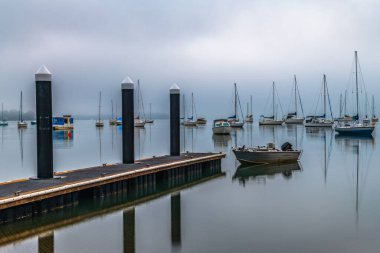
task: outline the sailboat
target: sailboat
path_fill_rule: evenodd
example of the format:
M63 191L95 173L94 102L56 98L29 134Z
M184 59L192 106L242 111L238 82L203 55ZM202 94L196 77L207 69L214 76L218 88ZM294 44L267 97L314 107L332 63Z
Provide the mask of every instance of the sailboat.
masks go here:
M196 117L196 124L199 125L206 125L207 123L207 119L204 117L198 117L197 114L195 101L193 102L194 106L194 109Z
M259 125L282 125L284 121L281 119L282 120L277 119L276 107L275 100L275 95L276 91L275 90L275 84L273 81L272 88L272 116L267 116L261 115L260 122L259 120Z
M145 115L144 111L142 98L140 84L138 79L137 101L137 115L134 119L134 126L137 127L145 127L145 120L140 119L142 118L140 114L140 101L141 103L144 117L145 119Z
M240 128L244 126L244 118L242 111L241 113L242 115L243 121L240 121L237 114L238 114L237 110L238 104L238 102L240 106L240 104L240 102L238 94L237 87L236 83L234 83L234 115L230 117L229 118L229 122L231 127L236 127ZM240 111L241 111L241 107L240 107Z
M27 123L24 121L23 120L22 104L22 92L21 90L20 101L20 107L19 116L19 120L17 126L18 124L18 128L27 128Z
M192 112L191 117L187 117L186 110L185 94L184 96L183 94L183 111L184 115L183 124L185 126L196 126L196 121L194 119L194 103L193 92L192 95Z
M98 116L98 120L96 122L96 127L103 127L104 125L103 120L101 118L101 92L99 92L99 103Z
M355 77L356 99L356 114L354 118L356 120L352 123L340 124L335 127L335 131L339 134L344 135L372 135L372 133L375 127L375 125L368 122L360 122L359 111L359 103L358 70L358 58L357 51L355 51Z
M113 103L113 100L111 100L111 118L109 120L109 125L116 125L117 118L118 117L114 118Z
M338 122L346 122L353 121L353 117L347 114L347 90L345 90L344 101L343 103L342 100L342 94L340 97L340 117L335 120ZM342 116L342 112L343 110L343 114Z
M151 116L151 102L149 105L150 108L149 113L149 119L147 119L146 118L145 123L154 123L154 121Z
M304 115L303 110L301 99L297 83L296 75L294 75L294 100L295 108L294 112L291 112L287 114L285 121L286 124L303 124L305 119L303 116L302 117L299 117L298 112L298 100L299 102L301 107L302 115L303 115Z
M253 121L252 105L252 94L250 97L250 112L248 108L248 102L247 105L247 114L245 122L246 121L248 123L252 123Z
M4 121L4 116L3 103L2 106L2 110L1 117L0 126L7 126L8 124L8 123L5 119Z
M375 113L374 97L372 94L372 119L371 119L373 123L377 123L379 120Z
M118 126L122 125L122 119L118 117L117 107L118 109L117 101L115 105L116 109L115 107L116 111L115 112L115 117L116 125Z
M332 114L330 101L328 91L326 78L326 74L323 77L323 108L324 112L323 115L319 116L308 116L306 119L305 127L332 127L334 123L333 120L328 119L326 118L327 104L328 101L329 105L331 117L333 119Z

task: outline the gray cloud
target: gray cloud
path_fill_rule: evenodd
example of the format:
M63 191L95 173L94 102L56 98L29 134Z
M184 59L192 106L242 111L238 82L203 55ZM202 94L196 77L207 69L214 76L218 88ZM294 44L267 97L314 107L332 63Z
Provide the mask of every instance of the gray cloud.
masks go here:
M235 1L229 0L215 1L209 0L189 1L149 0L135 1L24 1L1 1L0 6L0 99L9 108L17 108L19 91L24 89L26 106L32 109L34 105L33 73L42 64L46 64L54 76L54 113L96 113L98 91L103 90L104 109L110 110L109 100L119 98L120 82L127 74L134 80L141 79L143 93L146 102L152 102L156 111L167 110L168 89L172 82L177 82L185 93L195 92L198 111L205 115L224 115L231 112L233 81L238 83L243 100L247 101L251 93L254 97L255 114L261 114L264 109L272 80L276 80L284 108L288 103L293 74L297 74L306 109L310 113L323 76L326 72L335 108L338 102L338 94L346 89L354 50L358 50L369 93L377 93L376 82L379 78L377 68L380 59L377 47L380 38L378 33L380 21L376 12L380 4L373 0L359 1Z

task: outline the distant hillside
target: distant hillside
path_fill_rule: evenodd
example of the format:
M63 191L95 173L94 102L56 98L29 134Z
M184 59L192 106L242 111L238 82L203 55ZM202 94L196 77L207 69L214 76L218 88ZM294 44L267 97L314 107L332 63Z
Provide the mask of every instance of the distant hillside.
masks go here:
M16 121L19 120L19 111L17 110L13 110L5 111L4 109L4 120L12 121ZM26 120L34 120L35 118L35 113L32 111L28 111L23 113L23 119ZM1 116L1 109L0 111L0 118Z

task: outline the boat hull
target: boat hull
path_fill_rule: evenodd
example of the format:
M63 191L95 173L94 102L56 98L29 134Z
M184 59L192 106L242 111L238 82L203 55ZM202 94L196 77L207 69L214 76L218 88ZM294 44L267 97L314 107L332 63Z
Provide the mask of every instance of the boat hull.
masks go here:
M304 122L304 118L289 118L291 119L286 119L285 122L287 124L303 124Z
M72 126L53 126L53 130L72 130L75 128Z
M148 119L144 121L146 122L144 123L154 123L154 120Z
M339 135L356 135L367 136L372 135L372 133L374 129L374 127L368 126L364 126L362 127L336 127L335 130Z
M231 127L213 127L213 129L212 129L214 134L221 135L226 135L230 134L231 130L232 131Z
M284 121L282 120L267 120L265 121L261 121L260 120L259 125L282 125Z
M27 126L28 126L26 122L18 122L17 126L19 127L17 128L27 128Z
M244 122L230 122L230 126L233 127L238 128L242 128L244 126Z
M332 127L334 123L332 122L327 122L323 123L305 123L305 127Z
M7 126L8 124L8 122L4 121L0 121L0 126Z
M183 124L185 126L196 126L196 121L184 121Z
M299 160L301 153L302 152L298 150L294 151L257 151L237 150L233 150L234 153L238 161L243 164L267 163L281 163L294 162Z
M145 122L135 122L134 125L136 127L142 128L145 127Z

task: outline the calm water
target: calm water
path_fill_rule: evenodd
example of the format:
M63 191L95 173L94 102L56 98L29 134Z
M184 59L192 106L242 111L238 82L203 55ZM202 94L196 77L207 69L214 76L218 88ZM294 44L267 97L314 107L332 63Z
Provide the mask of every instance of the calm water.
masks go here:
M76 209L57 212L35 219L0 227L1 238L15 238L0 244L0 252L283 252L377 252L380 245L380 200L380 171L377 166L380 162L375 132L373 138L338 138L331 129L306 129L302 126L262 127L255 124L232 133L231 136L212 136L211 126L182 129L182 150L195 151L222 151L228 155L222 162L223 175L205 179L175 192L169 190L151 199L134 202L122 198L91 201L80 205ZM106 163L115 163L121 160L121 130L107 125L101 130L94 129L94 121L77 121L75 130L71 137L56 133L54 139L55 171L61 171ZM1 129L0 157L1 181L35 176L35 128L31 127L19 132L15 124ZM233 145L263 145L271 141L280 146L285 140L304 150L300 164L293 164L281 166L261 166L254 168L241 168L230 150ZM143 129L136 129L136 157L140 158L168 153L169 121L161 120Z

